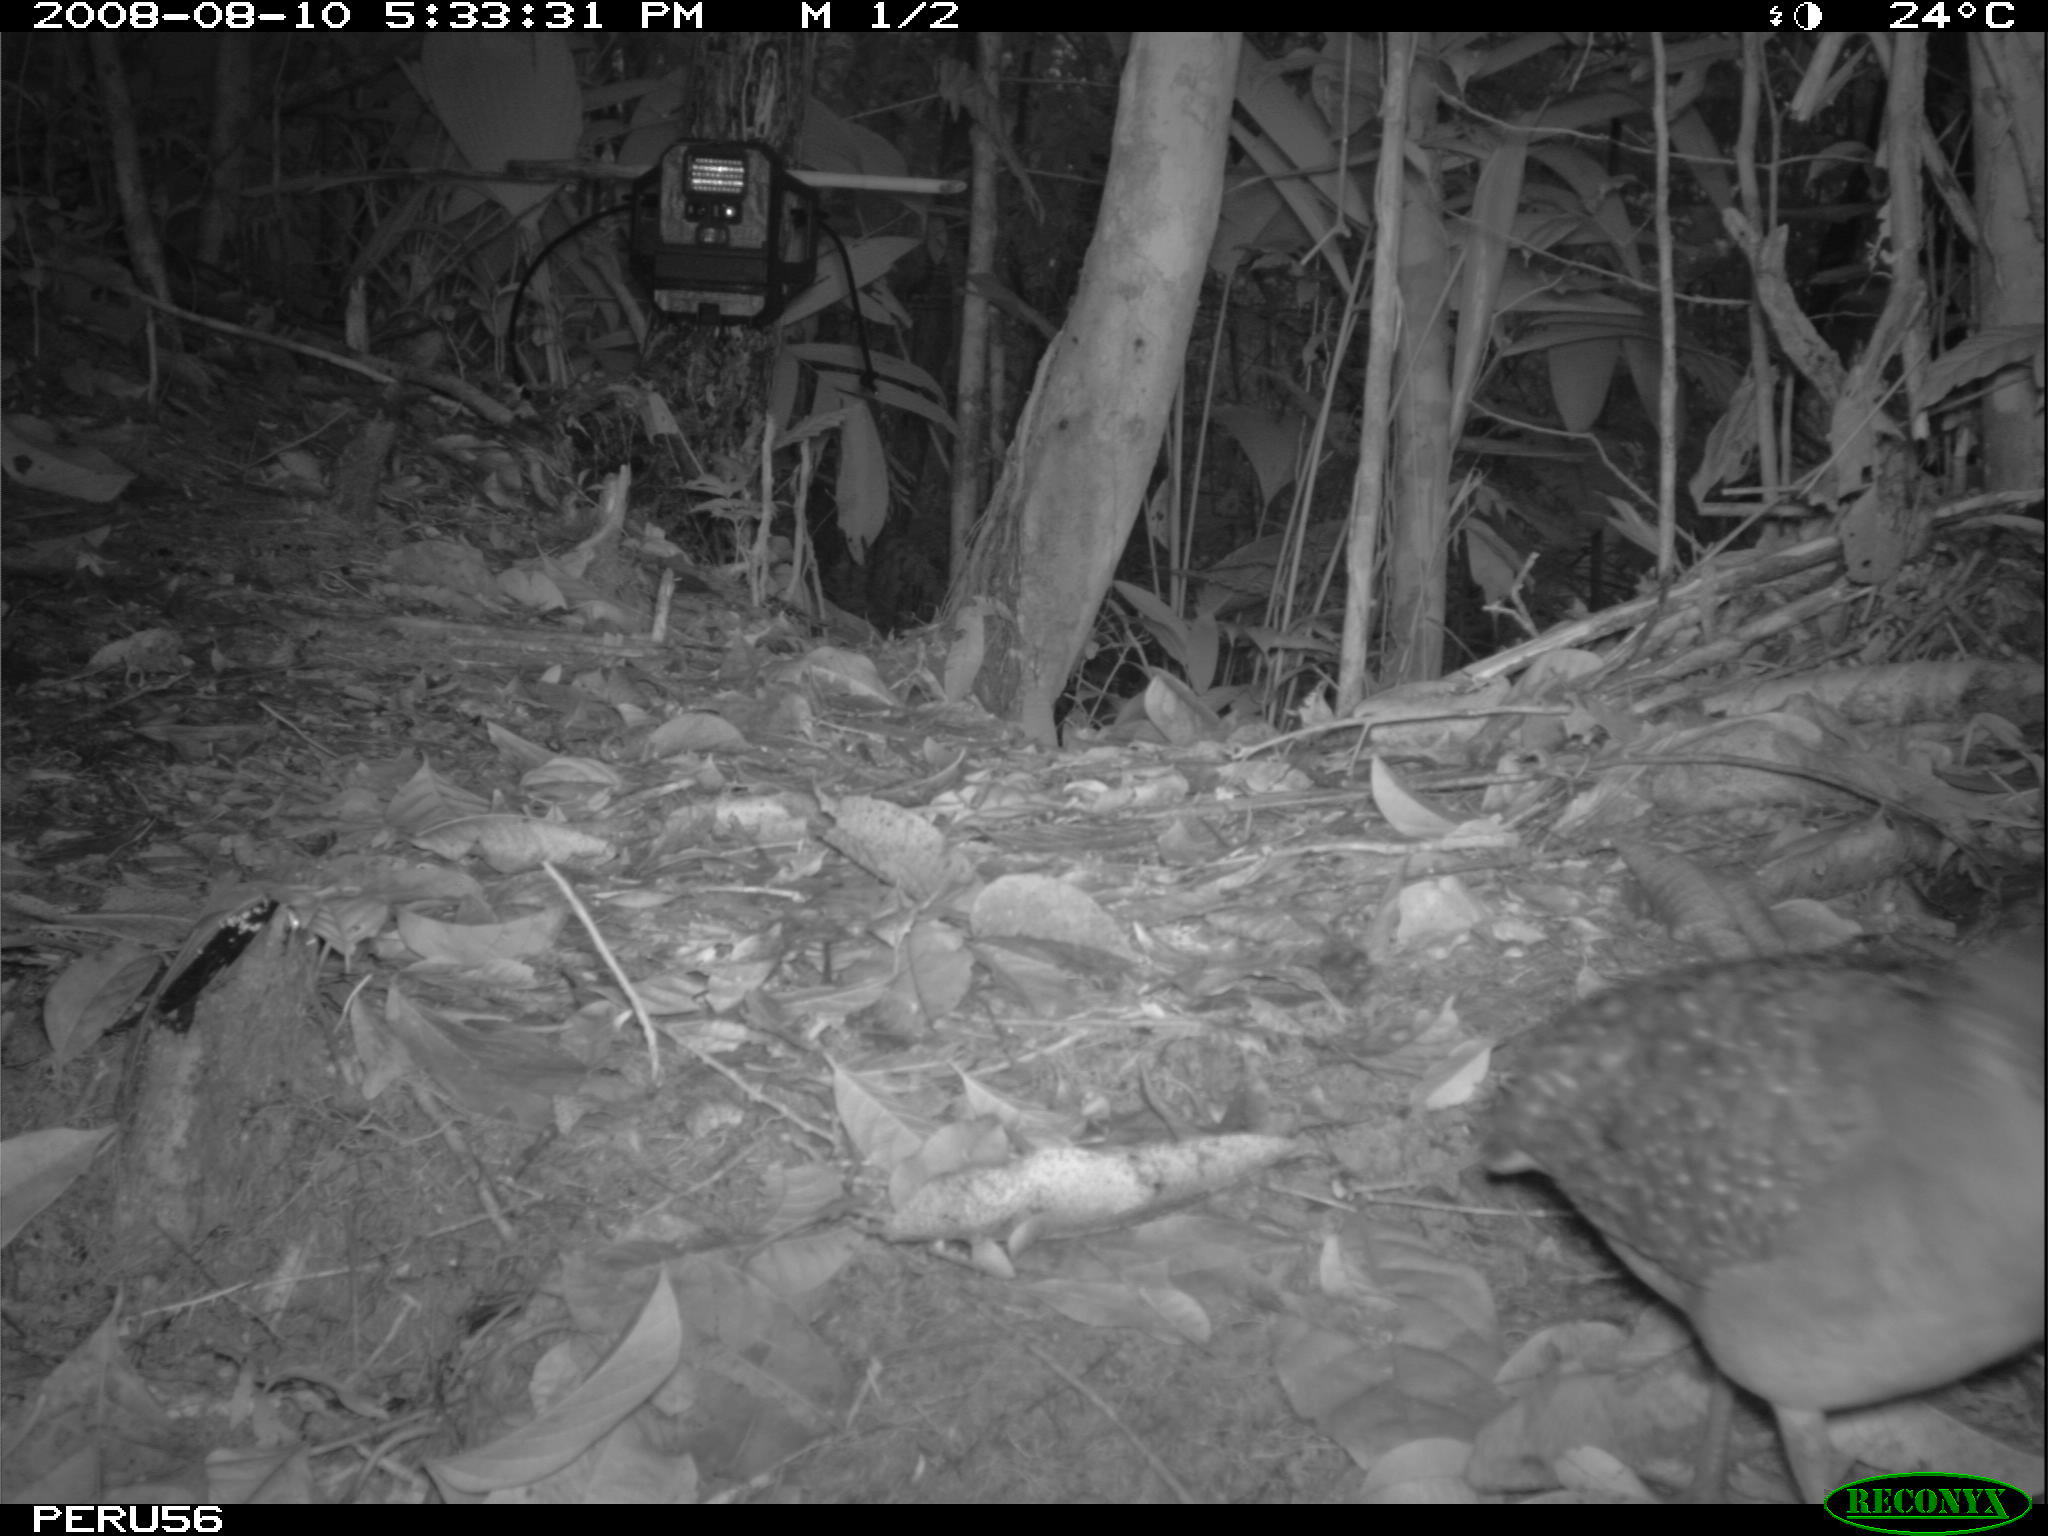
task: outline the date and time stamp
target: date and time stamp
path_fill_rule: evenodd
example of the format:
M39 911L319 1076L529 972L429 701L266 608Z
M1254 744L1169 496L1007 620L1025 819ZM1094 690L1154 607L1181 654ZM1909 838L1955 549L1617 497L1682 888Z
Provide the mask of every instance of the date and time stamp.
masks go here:
M487 33L718 30L724 27L772 25L778 11L790 31L967 31L977 24L958 0L282 0L31 0L31 27L41 31L446 31ZM1813 32L1825 30L2000 32L2027 29L2018 0L1804 0L1755 6L1756 30Z
M785 8L758 0L576 0L285 0L186 0L31 0L32 27L42 30L93 31L159 30L445 31L490 33L714 30L723 25L758 26ZM967 30L962 5L953 0L792 0L784 12L789 30L865 30L935 32Z

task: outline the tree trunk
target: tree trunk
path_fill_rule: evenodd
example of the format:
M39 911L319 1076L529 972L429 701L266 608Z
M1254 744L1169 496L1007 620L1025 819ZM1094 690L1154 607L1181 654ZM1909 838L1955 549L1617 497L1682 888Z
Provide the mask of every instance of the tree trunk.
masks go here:
M974 519L980 511L986 453L984 440L989 420L989 346L993 305L971 286L976 277L992 276L998 231L997 204L998 152L994 134L978 122L971 129L973 181L966 266L960 323L956 421L958 426L949 533L949 572L962 570ZM977 71L990 101L1000 102L1001 33L981 33L977 38Z
M208 145L209 176L201 208L197 253L199 261L213 267L226 267L229 243L238 232L241 217L246 151L251 136L253 39L250 34L229 32L218 36L213 78L214 98Z
M1055 743L1053 708L1080 653L1144 496L1174 396L1221 202L1221 176L1241 37L1235 33L1136 33L1124 73L1101 212L1070 317L1043 360L952 604L971 594L993 599L989 654L976 689L983 702L1047 746Z
M1411 167L1406 178L1399 274L1403 317L1394 375L1400 382L1393 433L1388 559L1379 686L1432 679L1442 671L1452 450L1451 427L1450 327L1446 294L1451 272L1438 157L1425 149L1426 174ZM1408 134L1411 145L1428 144L1439 98L1435 70L1417 68L1411 76Z
M2040 32L2002 37L1979 36L1969 39L1973 93L1974 201L1985 245L1976 252L1977 319L1982 329L2041 325L2044 313L2043 264L2043 143L2044 49ZM2039 427L2040 395L2029 369L2017 364L2000 376L1984 400L1984 488L1998 490L2041 485L2043 478L2043 438Z

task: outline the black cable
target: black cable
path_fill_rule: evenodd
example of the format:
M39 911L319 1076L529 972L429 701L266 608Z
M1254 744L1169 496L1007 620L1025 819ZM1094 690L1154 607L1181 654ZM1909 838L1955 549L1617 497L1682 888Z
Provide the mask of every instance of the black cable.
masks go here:
M857 285L847 245L821 213L817 218L818 224L832 241L839 253L848 290L847 298L853 313L863 365L861 388L867 398L878 399L878 377L874 366L865 319L858 298Z
M527 291L535 274L559 246L605 219L632 211L641 192L636 182L633 197L577 221L547 243L530 262L516 289L507 322L507 338L515 375L523 386L536 382L528 373L519 343L519 324ZM858 287L847 244L821 213L816 220L838 251L848 290L847 299L852 310L862 360L861 391L866 398L879 399L879 377L874 364L867 325L858 298Z
M518 286L508 315L507 332L515 376L523 386L537 382L528 374L519 344L519 321L526 293L534 275L559 246L603 220L634 209L634 201L630 197L626 202L609 207L576 222L546 244L527 266Z

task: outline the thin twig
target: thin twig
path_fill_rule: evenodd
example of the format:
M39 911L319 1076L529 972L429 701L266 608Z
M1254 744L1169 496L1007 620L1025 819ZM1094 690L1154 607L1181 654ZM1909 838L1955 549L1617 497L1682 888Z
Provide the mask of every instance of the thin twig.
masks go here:
M551 862L543 861L542 866L564 893L611 972L623 990L646 1039L655 1081L661 1080L657 1054L657 1032L648 1010L573 889ZM771 1110L829 1146L837 1144L837 1137L828 1129L814 1123L770 1097L719 1060L688 1041L671 1037L674 1043L733 1085L744 1097Z
M408 1086L420 1108L436 1126L444 1141L469 1168L481 1204L499 1235L508 1243L516 1241L516 1235L505 1214L488 1169L472 1150L465 1135L452 1117L443 1111L434 1094L423 1082L412 1080Z
M581 922L588 936L622 990L640 1026L646 1042L653 1081L659 1084L661 1076L656 1029L643 1001L598 929L587 909L565 878L550 861L543 860L541 866L556 884Z
M258 707L269 714L281 724L298 736L320 755L331 760L338 760L340 755L323 746L284 715L259 699Z
M1057 1360L1005 1323L1005 1327L1017 1343L1096 1407L1134 1447L1182 1504L1193 1505L1201 1502L1152 1449L1150 1445L1129 1426L1109 1402Z

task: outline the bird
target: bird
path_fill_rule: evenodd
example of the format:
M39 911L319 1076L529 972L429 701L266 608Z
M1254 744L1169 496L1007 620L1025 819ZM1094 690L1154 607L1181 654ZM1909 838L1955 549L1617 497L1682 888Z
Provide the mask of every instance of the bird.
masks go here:
M1493 1173L1544 1172L1636 1275L1687 1318L1719 1372L1772 1406L1802 1498L1817 1503L1849 1470L1828 1439L1824 1414L1937 1388L2033 1345L2043 1334L2043 969L2038 946L1949 963L1785 957L1719 963L1626 983L1568 1009L1521 1048L1487 1126L1482 1158ZM1710 1447L1690 1496L1713 1499L1722 1457ZM1709 1434L1725 1442L1728 1392L1723 1384Z

